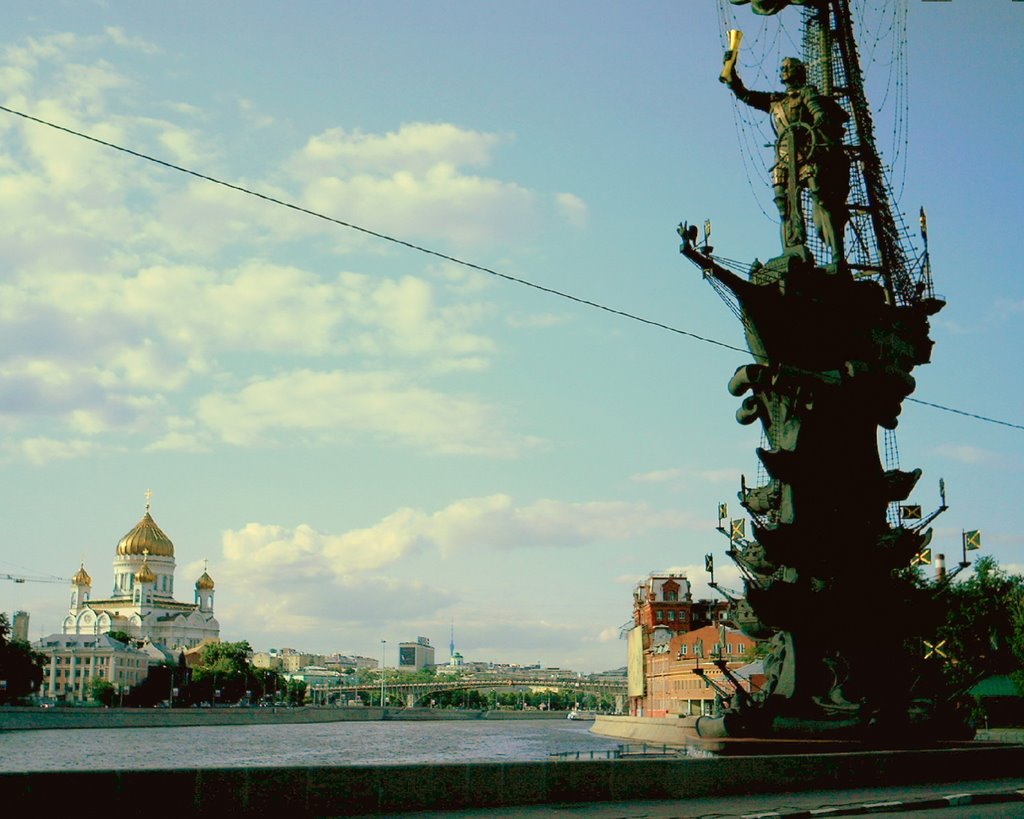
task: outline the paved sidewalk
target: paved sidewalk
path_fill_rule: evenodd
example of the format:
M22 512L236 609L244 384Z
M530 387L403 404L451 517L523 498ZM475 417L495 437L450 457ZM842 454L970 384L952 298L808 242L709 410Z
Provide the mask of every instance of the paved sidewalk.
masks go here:
M992 780L931 785L825 791L661 801L569 804L397 814L389 814L417 819L552 819L556 817L586 817L590 819L724 819L731 817L750 819L775 819L779 817L819 817L863 815L884 816L926 811L928 815L949 808L961 808L972 805L1001 805L997 815L1008 817L1024 817L1024 778L1008 780Z

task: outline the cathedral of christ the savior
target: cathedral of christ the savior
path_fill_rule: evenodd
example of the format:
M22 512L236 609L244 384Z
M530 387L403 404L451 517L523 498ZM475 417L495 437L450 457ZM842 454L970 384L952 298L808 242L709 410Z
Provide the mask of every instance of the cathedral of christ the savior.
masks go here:
M208 640L218 641L220 626L214 615L214 581L205 570L195 583L194 603L187 603L174 600L174 576L175 568L174 545L152 518L147 494L146 512L140 521L118 542L113 561L113 590L108 598L92 598L92 581L83 564L72 578L69 611L63 622L62 634L93 635L124 631L134 640L160 644L172 649L186 650Z

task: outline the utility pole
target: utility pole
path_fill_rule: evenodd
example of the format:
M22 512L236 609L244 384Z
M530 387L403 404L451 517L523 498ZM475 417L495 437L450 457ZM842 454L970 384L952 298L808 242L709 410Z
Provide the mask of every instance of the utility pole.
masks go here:
M382 650L381 669L381 698L382 718L383 718L385 702L385 662L386 640L381 639Z

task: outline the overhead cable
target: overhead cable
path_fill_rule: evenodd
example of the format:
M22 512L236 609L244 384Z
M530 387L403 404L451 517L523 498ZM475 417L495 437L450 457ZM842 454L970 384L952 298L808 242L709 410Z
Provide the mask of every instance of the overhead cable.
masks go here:
M276 205L280 206L425 254L471 269L538 290L573 302L735 352L750 355L750 350L739 347L577 296L471 262L298 205L149 155L5 106L0 105L0 110L24 119L153 163ZM1024 426L909 397L905 400L986 422L1023 430Z

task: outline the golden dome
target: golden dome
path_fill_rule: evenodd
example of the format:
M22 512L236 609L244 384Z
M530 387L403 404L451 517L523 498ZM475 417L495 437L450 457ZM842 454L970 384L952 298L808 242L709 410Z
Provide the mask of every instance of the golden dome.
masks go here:
M152 518L148 509L138 524L119 541L117 548L117 555L141 555L147 551L149 555L174 557L174 547L172 542L162 531Z
M72 576L72 585L81 585L90 586L92 585L91 578L84 569L84 562L78 571Z
M213 580L205 570L204 572L197 581L195 585L197 590L214 590L215 585Z
M134 575L136 583L153 583L156 581L156 577L148 565L148 562L144 559L143 563L139 569Z

